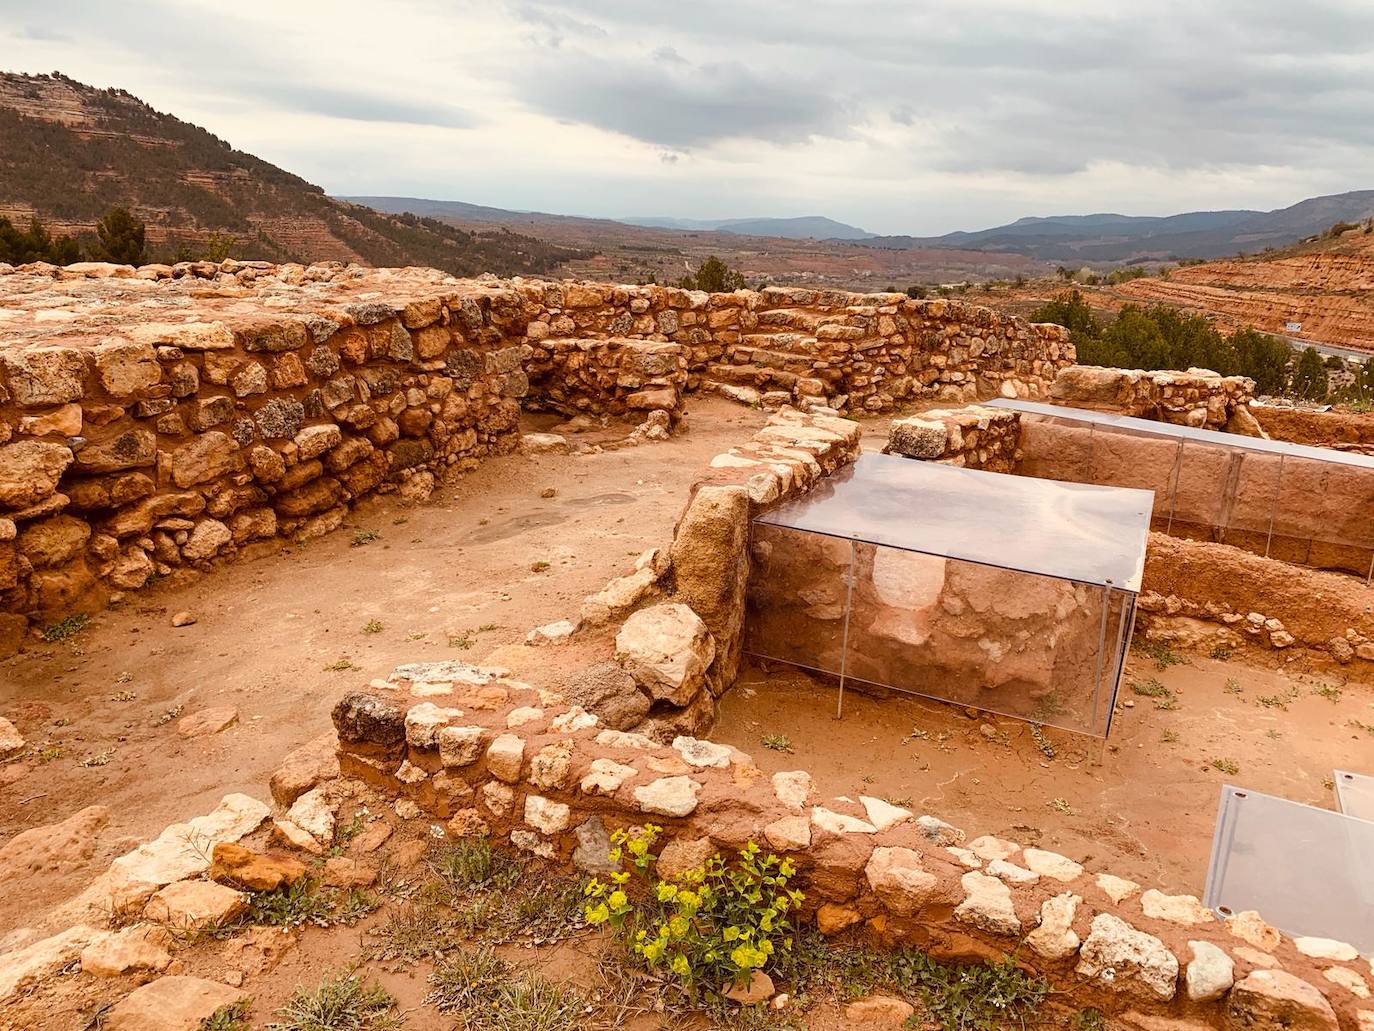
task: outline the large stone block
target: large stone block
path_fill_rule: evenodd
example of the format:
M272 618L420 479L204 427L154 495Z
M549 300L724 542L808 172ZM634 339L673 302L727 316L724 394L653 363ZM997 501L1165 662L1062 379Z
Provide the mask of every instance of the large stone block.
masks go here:
M652 697L683 706L692 700L704 682L706 670L716 655L714 641L704 622L688 606L678 603L667 603L640 610L629 617L616 637L616 658L626 670Z
M678 524L670 551L676 596L701 618L715 641L718 691L732 683L737 673L741 650L746 590L749 574L748 547L750 502L747 489L739 486L705 486L697 490Z
M22 406L54 405L79 400L84 396L85 363L80 352L72 348L52 347L41 347L18 351L0 352L0 364L14 402Z
M31 441L24 441L0 447L0 506L15 509L23 508L49 497L55 492L62 474L73 461L72 451L64 445Z

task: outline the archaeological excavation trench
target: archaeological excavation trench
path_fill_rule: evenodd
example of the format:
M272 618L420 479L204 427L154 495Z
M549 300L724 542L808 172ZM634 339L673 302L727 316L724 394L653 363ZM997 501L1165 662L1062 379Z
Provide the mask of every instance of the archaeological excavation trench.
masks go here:
M951 302L795 289L710 295L658 287L452 279L431 271L225 264L0 271L0 614L4 840L76 817L101 796L111 811L88 817L87 846L48 870L0 868L29 899L0 926L0 999L28 1015L74 990L105 991L93 973L53 979L205 879L216 842L330 863L345 810L402 838L484 836L551 869L606 870L612 830L655 821L676 853L731 851L754 839L798 864L807 920L823 931L970 961L1008 953L1111 1016L1232 1027L1358 1027L1369 946L1237 906L1226 919L1200 901L1222 784L1339 814L1328 776L1369 766L1374 640L1370 480L1363 462L1260 443L1247 380L1079 368L1063 331ZM195 816L204 837L194 850L160 830ZM886 455L861 449L862 431L893 419ZM1101 428L1118 416L1143 420L1131 433Z

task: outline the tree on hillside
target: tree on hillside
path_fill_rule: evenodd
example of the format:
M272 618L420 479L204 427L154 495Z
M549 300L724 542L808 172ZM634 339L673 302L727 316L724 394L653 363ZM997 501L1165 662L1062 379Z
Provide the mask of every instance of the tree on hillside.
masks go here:
M144 261L145 241L145 228L143 223L134 218L127 208L113 207L96 225L100 256L105 260L119 264L139 265Z
M712 292L728 292L745 288L745 278L738 270L732 269L723 261L713 255L702 260L694 274L683 276L678 285L684 289Z
M1236 371L1255 380L1257 395L1276 395L1283 392L1287 379L1288 365L1292 355L1291 348L1284 341L1250 327L1243 327L1230 337L1229 343L1236 355Z
M81 260L80 248L76 241L66 236L54 240L36 217L32 218L27 231L21 231L6 218L0 215L0 261L15 264L44 261L59 265L66 265Z
M1329 391L1328 375L1319 354L1314 347L1309 346L1300 354L1292 379L1292 390L1295 395L1307 399L1316 401L1325 400Z

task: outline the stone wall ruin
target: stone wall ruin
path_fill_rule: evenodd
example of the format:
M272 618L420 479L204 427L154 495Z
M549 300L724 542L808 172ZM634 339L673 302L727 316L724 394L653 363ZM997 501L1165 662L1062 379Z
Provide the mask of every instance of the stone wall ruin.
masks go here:
M440 475L472 469L484 456L515 449L521 407L575 414L634 417L662 434L678 421L688 392L707 390L756 404L881 411L920 397L1042 396L1057 369L1073 362L1073 349L1061 327L1034 325L960 302L789 288L715 295L666 287L455 279L430 269L374 270L336 264L306 266L230 261L169 266L0 266L0 655L17 649L30 629L92 611L153 579L328 532L364 497L389 490L424 498Z

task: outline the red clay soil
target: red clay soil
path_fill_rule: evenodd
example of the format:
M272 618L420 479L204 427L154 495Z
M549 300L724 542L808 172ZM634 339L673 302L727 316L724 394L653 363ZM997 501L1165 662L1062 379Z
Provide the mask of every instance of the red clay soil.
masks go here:
M766 772L810 770L822 797L872 795L945 819L974 835L993 834L1062 853L1086 865L1168 891L1202 894L1221 784L1231 783L1326 808L1335 808L1329 778L1336 767L1374 772L1374 688L1199 658L1160 670L1151 659L1131 656L1109 744L1048 728L1041 733L1052 757L1037 743L1028 724L900 695L880 700L846 690L843 719L835 720L836 687L789 667L748 668L724 701L712 738L747 751ZM1153 692L1150 680L1159 681L1169 696L1136 695L1127 684L1134 682ZM790 753L763 746L764 738L786 737Z

